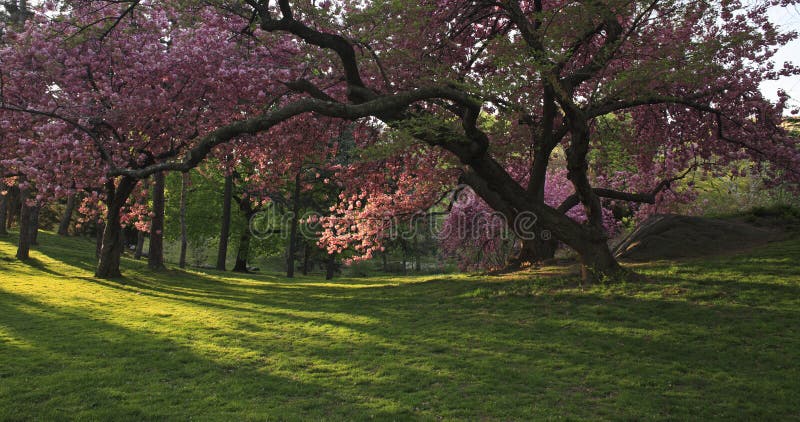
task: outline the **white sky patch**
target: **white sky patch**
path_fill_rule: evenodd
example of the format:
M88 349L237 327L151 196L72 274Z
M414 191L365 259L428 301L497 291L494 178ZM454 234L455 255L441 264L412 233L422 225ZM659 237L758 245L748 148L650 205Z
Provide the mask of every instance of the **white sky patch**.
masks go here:
M777 90L782 89L792 97L788 104L789 108L796 108L800 107L800 76L794 76L792 77L783 77L774 81L766 81L762 83L760 87L763 94L772 101L777 101ZM777 7L770 10L769 15L770 20L779 27L782 31L795 31L800 32L800 8L796 7L782 8ZM791 62L796 65L800 65L800 39L795 39L778 51L774 59L778 68L782 67L784 62Z

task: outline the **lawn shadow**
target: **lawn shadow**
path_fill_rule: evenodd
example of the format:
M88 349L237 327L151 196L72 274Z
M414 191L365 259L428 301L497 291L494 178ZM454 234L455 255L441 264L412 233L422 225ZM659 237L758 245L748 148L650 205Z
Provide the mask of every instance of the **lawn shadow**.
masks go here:
M199 417L217 419L235 418L236 414L247 414L256 419L268 419L280 415L291 419L322 418L329 412L342 415L369 415L373 417L395 419L404 415L403 411L389 412L367 407L321 384L275 375L269 368L267 351L263 359L239 361L222 356L211 357L200 353L188 344L165 336L127 328L82 312L80 308L55 308L19 295L1 291L0 296L0 328L5 338L3 349L26 356L20 361L5 359L0 365L0 377L5 385L3 389L21 399L11 408L5 408L0 413L5 418L63 418L58 408L81 408L80 412L69 417L128 420L185 418L187 409L203 410ZM308 398L315 398L331 404L331 408L308 406ZM80 396L81 403L70 402Z
M103 308L93 314L80 305L57 310L17 295L2 295L0 321L19 341L19 357L32 350L32 362L23 362L19 373L4 369L0 377L18 379L28 372L56 385L82 385L73 371L90 369L88 397L133 419L166 418L182 415L174 402L183 402L222 418L242 419L248 409L258 409L252 418L290 419L298 415L327 419L351 419L373 414L386 419L436 418L438 409L449 409L448 419L530 419L534 408L522 403L536 403L537 416L552 417L569 405L568 414L575 418L723 418L774 419L797 411L800 374L791 363L798 358L800 307L781 304L800 296L794 284L774 284L770 270L783 279L795 279L800 271L781 260L772 269L742 260L738 263L677 264L676 276L656 267L642 270L662 275L643 282L582 288L563 280L542 278L440 277L389 286L386 282L354 289L350 280L331 283L281 279L267 275L243 277L178 271L156 272L129 268L125 279L109 281L86 277L81 280L119 294L138 294L154 300L164 316L132 315L142 328L113 323L115 309ZM35 404L55 400L55 408L63 405L51 396L39 397L19 380L13 385ZM124 397L137 396L121 406L111 402L121 397L104 393L122 379L133 384L119 387ZM169 319L173 309L206 318L187 328L185 319ZM157 391L155 404L135 391ZM158 323L176 331L171 336L159 330ZM119 302L143 307L128 296ZM85 368L73 361L82 357L89 359ZM71 344L84 335L86 344ZM200 345L215 351L198 352Z
M30 258L18 261L29 267L43 272L52 275L60 277L64 277L64 274L51 269L48 265L43 262L39 259L31 256Z

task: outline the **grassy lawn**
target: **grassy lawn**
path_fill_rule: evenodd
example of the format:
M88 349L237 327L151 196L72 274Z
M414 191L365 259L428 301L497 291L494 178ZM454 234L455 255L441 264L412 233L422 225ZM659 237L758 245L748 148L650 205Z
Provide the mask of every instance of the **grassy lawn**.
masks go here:
M103 281L92 278L94 244L85 240L60 238L44 233L30 263L15 262L12 238L0 238L0 420L56 419L113 420L288 420L439 419L500 420L545 419L800 419L800 240L782 242L742 255L684 262L637 264L636 269L650 280L581 289L570 277L546 277L532 273L501 277L471 276L380 277L325 282L317 278L286 279L271 275L241 276L212 272L174 271L154 275L140 263L126 260L123 281Z

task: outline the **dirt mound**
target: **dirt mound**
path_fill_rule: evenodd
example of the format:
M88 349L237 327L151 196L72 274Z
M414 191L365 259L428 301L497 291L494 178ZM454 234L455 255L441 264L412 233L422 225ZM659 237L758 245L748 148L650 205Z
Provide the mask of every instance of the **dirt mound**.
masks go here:
M614 255L621 259L640 260L671 259L715 254L744 249L774 240L779 237L779 232L772 228L758 227L740 220L696 217L667 214L651 216L637 227L634 231L623 239L614 249Z

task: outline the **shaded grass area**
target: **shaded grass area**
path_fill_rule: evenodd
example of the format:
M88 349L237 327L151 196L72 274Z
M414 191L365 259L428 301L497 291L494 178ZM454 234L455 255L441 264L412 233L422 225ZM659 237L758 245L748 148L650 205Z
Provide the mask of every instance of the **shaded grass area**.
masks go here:
M126 260L123 280L97 280L92 277L93 243L78 239L64 239L44 233L29 263L13 261L14 247L8 238L0 238L0 420L59 419L163 420L167 419L264 420L467 419L471 420L582 419L800 419L800 239L777 243L744 255L680 262L640 263L635 267L647 280L581 289L571 277L524 273L502 276L376 277L325 282L319 279L188 271L148 272L142 263Z

